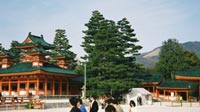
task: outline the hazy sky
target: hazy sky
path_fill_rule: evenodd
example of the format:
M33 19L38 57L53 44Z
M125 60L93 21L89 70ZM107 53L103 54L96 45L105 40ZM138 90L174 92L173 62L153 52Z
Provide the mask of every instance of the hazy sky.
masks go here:
M53 43L54 38L56 29L65 29L70 44L73 46L71 50L80 56L84 55L83 48L80 46L83 40L82 37L85 35L81 32L87 28L83 25L88 22L94 10L99 10L103 15L106 19L110 19L116 21L116 22L120 20L125 16L131 24L133 29L135 29L136 35L140 42L136 43L139 45L143 45L143 49L139 52L146 52L152 50L157 47L162 45L162 42L170 38L175 38L181 43L189 41L200 41L200 0L0 0L0 43L7 49L8 49L12 40L16 40L22 43L27 36L29 32L33 32L31 34L40 36L42 34L47 42Z

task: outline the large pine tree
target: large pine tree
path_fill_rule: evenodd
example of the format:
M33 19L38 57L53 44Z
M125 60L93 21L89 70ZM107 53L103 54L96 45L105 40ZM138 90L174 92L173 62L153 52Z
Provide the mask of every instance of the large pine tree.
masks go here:
M138 45L135 44L140 41L135 37L137 35L134 33L134 29L132 29L130 24L128 20L125 18L121 19L123 20L118 21L119 34L120 34L119 37L121 41L121 45L123 56L125 60L123 60L129 68L127 69L130 70L130 73L136 70L140 70L140 66L137 64L136 63L136 57L134 56L139 55L139 50L143 49L142 48L142 46Z
M87 54L83 57L87 64L87 69L88 83L87 88L91 94L101 94L111 92L114 94L118 94L124 92L133 87L137 85L140 80L137 80L134 76L134 74L138 69L140 67L135 64L135 58L134 56L138 51L142 47L134 44L139 41L135 37L134 39L135 33L134 35L133 30L126 19L124 19L117 25L114 21L105 19L102 14L98 11L93 11L92 17L90 18L89 22L85 25L88 29L84 31L85 35L83 38L84 40L82 46Z

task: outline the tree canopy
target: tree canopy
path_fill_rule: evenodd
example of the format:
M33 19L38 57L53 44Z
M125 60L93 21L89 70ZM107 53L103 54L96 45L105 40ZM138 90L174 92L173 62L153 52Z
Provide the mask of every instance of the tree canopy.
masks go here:
M143 47L135 44L139 41L135 36L134 29L132 29L130 24L126 18L124 18L116 23L115 21L106 19L103 16L99 11L93 11L92 16L89 21L85 25L88 29L82 32L86 35L82 38L84 39L82 46L87 54L83 57L82 57L87 65L87 78L88 76L87 85L87 89L89 93L94 94L101 94L110 92L113 94L121 93L127 91L127 90L140 84L141 80L134 77L134 73L135 73L141 70L140 66L135 63L135 55L139 54L138 51Z
M200 65L200 61L198 57L194 52L185 50L184 53L184 58L183 62L184 66L184 69L189 69Z
M156 71L161 72L167 79L174 78L171 76L173 76L175 71L178 71L190 68L198 65L199 61L199 60L195 53L188 51L183 50L183 49L176 39L168 39L168 40L163 42L159 56L159 58L158 62L157 62L155 67Z

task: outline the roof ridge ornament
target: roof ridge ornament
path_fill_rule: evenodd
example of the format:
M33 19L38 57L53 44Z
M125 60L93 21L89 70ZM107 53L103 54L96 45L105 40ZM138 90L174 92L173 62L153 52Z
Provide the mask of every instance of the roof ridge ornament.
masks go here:
M43 40L43 35L41 33L41 37Z
M28 35L29 35L30 37L31 33L30 31Z

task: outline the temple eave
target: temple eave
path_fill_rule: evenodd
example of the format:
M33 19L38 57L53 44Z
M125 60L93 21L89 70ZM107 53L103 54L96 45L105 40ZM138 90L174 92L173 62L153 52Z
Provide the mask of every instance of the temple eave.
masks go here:
M176 75L176 79L190 81L200 81L200 77L196 77L192 76L194 77L190 76L184 76Z
M158 89L171 90L190 90L187 88L179 88L167 87L160 87L159 86L155 87Z
M45 75L58 76L71 77L69 78L78 77L76 75L72 76L71 74L62 74L56 73L48 72L41 70L37 70L35 71L29 72L25 72L11 73L0 74L0 78L2 76L14 76L27 75L41 75L41 74Z

